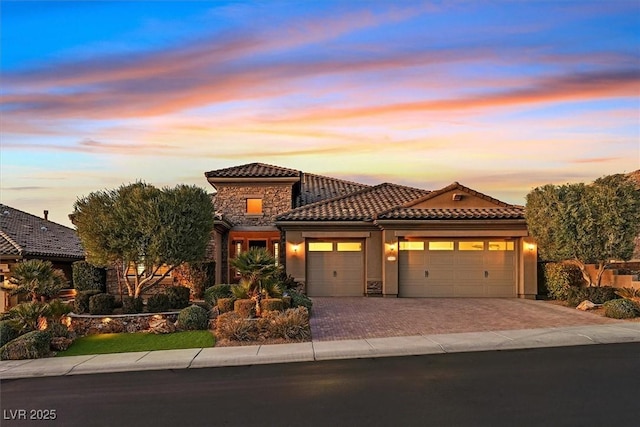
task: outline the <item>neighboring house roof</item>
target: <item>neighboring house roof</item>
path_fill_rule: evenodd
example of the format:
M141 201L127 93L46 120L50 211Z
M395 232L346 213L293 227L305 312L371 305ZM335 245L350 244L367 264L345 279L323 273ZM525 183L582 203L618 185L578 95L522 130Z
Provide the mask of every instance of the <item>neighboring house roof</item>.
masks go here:
M314 203L319 201L341 196L355 192L370 187L369 185L362 184L344 180L313 174L305 173L304 176L300 194L298 196L294 206L299 207Z
M459 209L447 208L427 208L416 209L401 207L377 215L377 219L419 220L434 219L524 219L524 208L513 206L514 207L490 208L463 208Z
M277 221L372 221L378 213L388 210L428 194L427 190L386 183L370 187L352 193L318 202L292 210L277 217Z
M85 254L76 231L67 227L10 207L0 203L0 255L31 256L40 256L45 257L83 259Z
M277 166L260 163L252 163L248 164L221 169L207 172L204 173L207 178L289 178L287 177L295 178L300 176L300 171Z

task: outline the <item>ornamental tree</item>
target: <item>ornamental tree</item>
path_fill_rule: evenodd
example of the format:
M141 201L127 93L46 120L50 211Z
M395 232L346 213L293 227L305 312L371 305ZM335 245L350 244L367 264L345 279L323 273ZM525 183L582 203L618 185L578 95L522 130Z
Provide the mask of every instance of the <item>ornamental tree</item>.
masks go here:
M569 263L578 267L589 286L600 285L603 273L613 260L630 260L634 250L634 240L640 232L640 192L634 183L622 175L611 175L600 178L588 186L582 183L557 186L551 184L536 188L527 195L526 214L527 225L531 234L537 241L541 257L550 261ZM595 264L597 268L596 277L592 278L586 269L586 264Z
M214 212L211 200L204 190L193 186L179 185L174 188L159 189L141 181L112 190L98 191L77 200L70 218L76 227L83 246L87 253L87 261L97 266L112 267L116 269L120 289L124 288L130 297L138 297L144 292L157 285L177 267L186 262L195 262L204 260L213 226Z

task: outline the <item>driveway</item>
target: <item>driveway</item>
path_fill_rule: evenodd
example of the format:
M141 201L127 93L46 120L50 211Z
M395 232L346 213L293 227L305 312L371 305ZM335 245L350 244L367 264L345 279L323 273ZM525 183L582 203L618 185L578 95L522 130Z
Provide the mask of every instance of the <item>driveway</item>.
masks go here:
M377 298L355 297L313 297L312 315L310 320L313 340L322 341L375 338L418 335L526 329L616 323L620 321L573 309L554 305L546 302L520 299L424 298Z

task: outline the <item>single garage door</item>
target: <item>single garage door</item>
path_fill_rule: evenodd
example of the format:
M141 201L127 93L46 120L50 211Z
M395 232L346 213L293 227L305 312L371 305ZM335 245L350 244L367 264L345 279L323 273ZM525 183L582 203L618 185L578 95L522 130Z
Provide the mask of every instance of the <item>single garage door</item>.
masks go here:
M307 295L312 296L362 296L364 292L364 246L362 241L308 241L306 251L307 275Z
M425 239L400 242L399 249L399 295L403 297L516 297L516 254L514 241L498 240L429 240Z

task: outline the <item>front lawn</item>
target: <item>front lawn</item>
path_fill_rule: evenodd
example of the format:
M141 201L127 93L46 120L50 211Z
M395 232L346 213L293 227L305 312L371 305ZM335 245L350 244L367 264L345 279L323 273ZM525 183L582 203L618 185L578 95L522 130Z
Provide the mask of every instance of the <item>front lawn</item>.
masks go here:
M59 352L56 357L69 356L128 352L162 350L195 348L210 347L214 346L215 340L210 331L203 330L193 331L179 332L167 334L137 333L118 333L91 335L79 338L65 351Z

